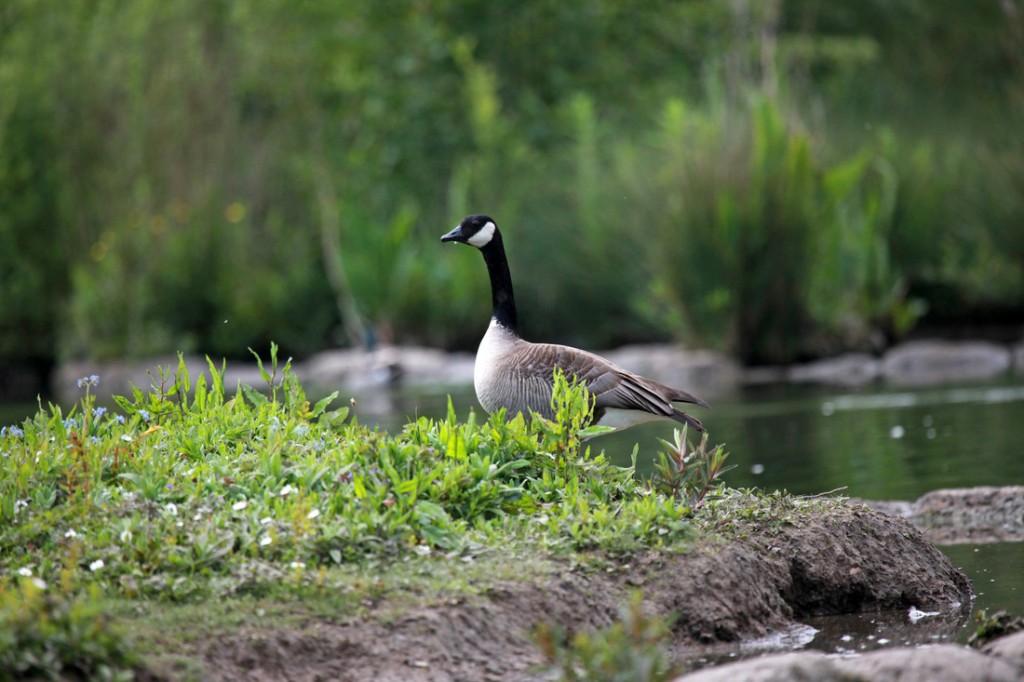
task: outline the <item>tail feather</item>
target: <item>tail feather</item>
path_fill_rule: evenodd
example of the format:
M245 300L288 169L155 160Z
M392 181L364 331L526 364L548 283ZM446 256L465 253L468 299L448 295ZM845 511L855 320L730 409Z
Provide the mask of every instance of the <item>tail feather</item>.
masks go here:
M698 432L703 433L706 429L700 420L677 409L674 409L671 418L678 422L686 425Z
M682 402L694 404L706 408L710 409L710 405L705 400L679 389L671 389L670 401L675 402Z

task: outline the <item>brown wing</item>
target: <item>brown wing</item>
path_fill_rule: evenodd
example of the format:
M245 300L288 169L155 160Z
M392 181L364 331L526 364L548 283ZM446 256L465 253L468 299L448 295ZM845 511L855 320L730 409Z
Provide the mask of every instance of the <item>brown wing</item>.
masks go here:
M537 386L542 383L548 385L546 401L550 402L550 379L555 367L561 368L567 376L584 381L595 399L595 411L602 411L610 408L637 410L681 421L678 416L686 416L673 407L672 402L687 402L707 407L706 402L681 390L666 386L618 367L598 355L570 347L553 344L526 344L518 354L514 365L515 371L531 385ZM546 415L551 411L545 403L544 408L535 410Z

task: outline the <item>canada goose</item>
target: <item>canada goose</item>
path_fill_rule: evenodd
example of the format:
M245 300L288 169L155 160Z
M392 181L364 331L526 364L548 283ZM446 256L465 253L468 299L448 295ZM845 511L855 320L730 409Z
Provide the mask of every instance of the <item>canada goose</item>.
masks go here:
M490 276L493 310L489 326L479 346L475 361L474 386L479 403L489 413L504 407L510 414L535 412L547 418L554 418L551 403L554 368L561 368L567 377L584 381L594 400L594 423L620 429L657 418L669 418L703 432L701 421L675 408L674 401L710 407L705 401L679 389L669 387L621 368L593 353L562 345L527 342L520 337L511 277L500 231L493 219L485 215L469 215L455 228L441 237L441 242L461 242L475 247L481 251Z

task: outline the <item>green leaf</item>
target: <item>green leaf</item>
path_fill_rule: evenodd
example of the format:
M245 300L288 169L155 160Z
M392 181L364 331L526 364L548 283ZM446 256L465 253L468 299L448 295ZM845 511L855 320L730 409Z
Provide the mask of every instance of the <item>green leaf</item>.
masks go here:
M258 353L250 347L248 349L255 359L261 377L268 385L272 383L272 379L271 376L264 368L262 360Z
M614 432L616 430L614 427L595 424L579 430L577 436L582 440Z
M247 384L240 384L240 387L246 398L255 406L259 406L267 403L269 398Z
M338 397L339 391L335 391L326 397L318 401L314 406L310 414L310 418L315 418L324 413L327 407ZM347 408L342 408L346 410L346 416L347 414Z

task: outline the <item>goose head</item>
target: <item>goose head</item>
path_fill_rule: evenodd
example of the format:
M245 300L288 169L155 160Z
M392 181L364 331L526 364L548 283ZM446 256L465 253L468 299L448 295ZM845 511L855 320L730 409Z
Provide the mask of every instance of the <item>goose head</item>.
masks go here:
M441 242L460 242L482 249L492 242L498 233L497 226L493 219L486 215L474 214L466 217L452 230L441 237Z

